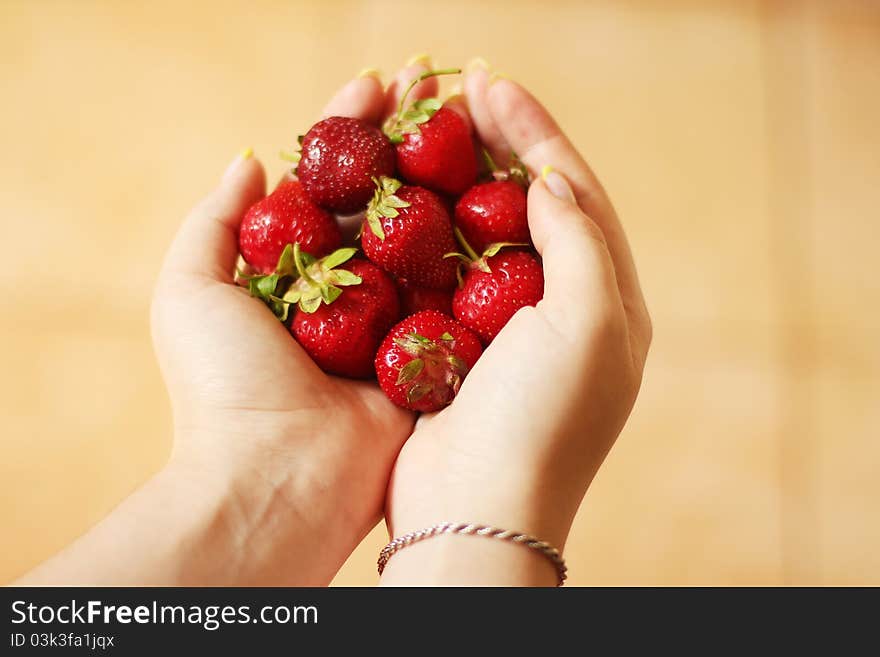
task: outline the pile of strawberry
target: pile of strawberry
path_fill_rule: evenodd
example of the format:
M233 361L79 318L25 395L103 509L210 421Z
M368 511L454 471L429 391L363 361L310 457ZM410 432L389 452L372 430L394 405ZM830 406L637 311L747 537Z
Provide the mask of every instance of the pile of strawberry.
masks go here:
M486 176L480 176L478 151L463 116L434 98L417 100L405 108L406 93L397 113L386 122L383 130L358 119L335 116L319 121L301 138L295 180L282 182L275 191L249 209L240 227L239 250L255 275L245 277L251 294L265 301L319 367L330 374L353 378L376 377L383 391L396 404L416 411L434 411L450 403L482 352L519 308L536 305L543 295L543 273L540 259L531 247L526 212L527 174L517 161L509 171L499 172L489 157ZM364 213L358 246L343 246L342 232L335 216ZM426 72L411 84L431 76L459 70Z

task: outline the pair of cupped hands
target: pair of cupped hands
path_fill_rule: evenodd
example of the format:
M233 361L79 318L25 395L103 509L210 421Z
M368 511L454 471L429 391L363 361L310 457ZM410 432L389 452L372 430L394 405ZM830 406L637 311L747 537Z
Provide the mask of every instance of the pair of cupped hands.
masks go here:
M186 218L165 259L151 310L155 348L173 406L175 439L172 457L161 477L179 491L180 504L209 513L216 550L196 545L177 582L197 584L327 585L353 549L384 515L393 537L445 521L483 523L531 534L562 548L578 507L590 483L623 426L636 398L651 337L651 326L624 231L599 181L544 107L520 85L475 64L462 80L463 93L446 101L466 116L476 136L499 164L516 152L534 177L527 196L530 231L545 268L545 296L537 306L519 310L469 374L452 406L421 418L391 404L374 382L339 379L322 373L268 309L234 282L238 226L246 209L266 194L265 171L257 159L243 154L231 162L220 183ZM436 555L413 545L390 560L383 583L554 584L555 571L538 556L506 544L479 547L494 564L510 559L509 567L494 569L456 560L482 538L439 537ZM378 125L393 112L407 83L431 67L424 58L402 69L386 89L376 75L364 74L345 84L327 105L323 114L356 117ZM437 78L428 78L411 90L411 100L437 95Z

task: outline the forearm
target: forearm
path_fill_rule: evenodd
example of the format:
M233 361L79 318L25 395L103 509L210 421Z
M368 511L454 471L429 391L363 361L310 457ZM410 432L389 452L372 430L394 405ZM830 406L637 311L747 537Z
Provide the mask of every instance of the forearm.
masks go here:
M211 491L198 490L171 466L167 467L124 501L106 518L61 552L23 577L16 583L27 585L174 585L208 579L216 575L219 547L229 545L231 532L223 499L227 494L219 490Z
M362 531L349 530L352 535L338 536L345 521L333 522L321 515L333 512L309 501L311 494L303 489L311 485L291 478L270 486L251 473L208 477L174 461L123 502L110 515L66 549L19 580L20 585L278 585L326 586L359 539ZM310 507L314 514L304 515Z

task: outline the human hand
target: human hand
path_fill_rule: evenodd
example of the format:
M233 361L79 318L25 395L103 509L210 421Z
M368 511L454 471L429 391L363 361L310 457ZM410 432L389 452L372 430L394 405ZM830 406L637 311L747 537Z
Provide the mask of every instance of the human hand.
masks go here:
M395 456L412 429L413 415L391 404L374 383L341 379L324 374L264 305L233 282L238 226L246 209L265 194L265 174L260 164L251 157L238 157L229 167L220 186L191 212L170 249L157 286L151 314L156 351L173 405L175 440L170 469L183 478L199 482L198 488L233 497L236 504L223 510L222 522L232 541L245 547L234 554L235 561L215 573L213 560L198 565L207 581L232 578L238 583L326 585L355 546L381 517L386 487ZM360 76L343 87L325 109L324 115L354 116L377 124L393 110L406 83L426 69L419 62L402 70L386 94L376 76ZM436 94L436 80L425 80L411 91L413 98Z
M531 534L562 548L581 499L627 419L637 395L651 337L651 325L624 232L600 183L545 109L522 87L503 78L490 85L486 71L477 69L465 78L464 89L474 128L497 162L506 162L514 150L534 175L550 164L554 170L532 182L528 197L529 224L534 244L544 260L545 294L539 305L519 310L488 348L466 379L453 404L437 414L422 416L398 458L389 488L386 516L393 537L445 521L483 523ZM413 545L395 555L387 565L382 583L553 584L555 572L529 551L497 541L441 537Z

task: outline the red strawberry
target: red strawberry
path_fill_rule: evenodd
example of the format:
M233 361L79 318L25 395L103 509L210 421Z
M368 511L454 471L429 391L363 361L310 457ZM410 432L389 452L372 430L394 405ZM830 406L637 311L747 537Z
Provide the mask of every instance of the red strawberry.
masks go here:
M425 310L434 310L452 316L452 300L453 292L449 290L440 290L415 286L409 283L404 279L398 279L397 283L401 306L401 319Z
M263 274L272 273L285 247L290 244L299 243L304 250L317 256L323 256L338 248L341 242L341 233L335 218L312 201L297 181L288 181L280 184L273 192L250 208L243 218L239 232L239 248L243 257L254 269Z
M455 224L475 251L482 252L491 244L504 242L517 243L530 243L530 235L527 218L527 195L522 185L511 180L497 180L472 186L459 200L455 209Z
M543 297L544 280L542 267L536 256L526 250L513 250L498 252L503 245L496 244L490 246L479 259L468 247L470 258L456 254L469 263L460 286L453 296L453 312L456 319L478 334L484 345L488 345L496 336L518 309L527 306L535 306Z
M373 178L394 175L395 155L391 144L377 127L358 119L335 116L323 120L314 125L301 140L301 154L296 170L297 176L312 199L326 209L342 214L350 214L363 210L373 194Z
M378 181L374 196L368 208L361 239L363 251L368 258L396 277L405 278L410 285L438 289L451 289L456 284L456 264L443 256L457 248L449 216L440 198L429 190L419 187L403 186L395 179L384 177Z
M473 185L477 174L477 162L469 128L464 119L455 111L445 106L436 98L422 99L414 102L408 110L403 111L406 96L415 84L429 76L461 72L458 68L441 71L431 71L416 78L401 99L397 114L391 117L384 128L386 134L396 146L398 171L402 177L412 184L423 186L440 193L459 195Z
M374 374L373 363L378 346L400 313L396 288L391 278L377 266L365 260L353 260L346 265L347 273L359 279L359 283L353 284L336 293L331 293L332 299L328 304L323 296L318 297L317 306L313 308L306 306L300 301L291 326L291 331L299 343L319 367L327 373L353 378L369 378Z
M410 316L393 327L380 346L375 359L375 368L380 386L389 398L397 405L417 411L428 412L438 410L451 403L465 377L482 353L481 343L475 334L446 315L429 309Z

